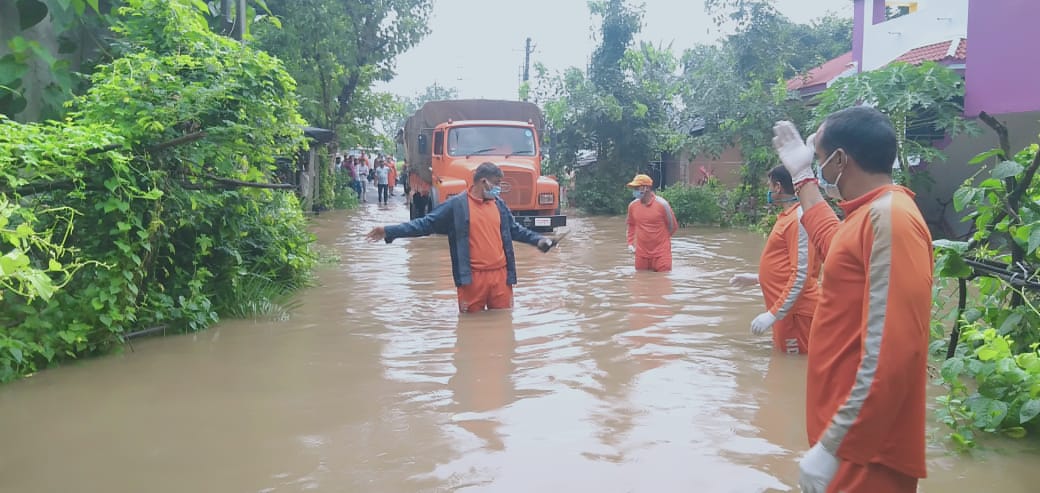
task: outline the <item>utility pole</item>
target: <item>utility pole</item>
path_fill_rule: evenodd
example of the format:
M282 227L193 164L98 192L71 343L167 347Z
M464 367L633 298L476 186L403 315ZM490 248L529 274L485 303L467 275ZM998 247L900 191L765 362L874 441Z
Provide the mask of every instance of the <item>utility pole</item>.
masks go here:
M523 73L523 81L526 82L529 80L530 56L532 51L532 39L527 36L525 44L525 57Z

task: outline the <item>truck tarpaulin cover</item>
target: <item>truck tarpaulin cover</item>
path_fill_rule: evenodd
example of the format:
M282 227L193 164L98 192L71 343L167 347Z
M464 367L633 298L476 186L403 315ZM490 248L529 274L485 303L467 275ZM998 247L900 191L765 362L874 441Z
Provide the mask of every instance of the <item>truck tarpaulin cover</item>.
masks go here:
M432 183L431 171L432 131L434 127L450 119L454 121L475 120L494 120L526 122L531 121L539 132L544 126L542 114L537 105L529 102L498 100L475 100L453 100L428 102L405 122L403 132L400 137L405 149L405 155L411 170L415 172L427 183ZM427 152L421 156L418 152L417 138L420 133L425 134L427 139Z

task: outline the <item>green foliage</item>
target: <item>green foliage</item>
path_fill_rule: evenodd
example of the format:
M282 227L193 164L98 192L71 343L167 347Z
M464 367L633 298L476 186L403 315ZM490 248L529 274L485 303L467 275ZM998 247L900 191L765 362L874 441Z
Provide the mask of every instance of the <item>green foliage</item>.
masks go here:
M956 355L943 364L943 380L950 388L950 394L940 399L944 406L940 413L943 420L953 428L952 439L965 449L975 445L973 430L1000 432L1018 438L1038 429L1037 414L1040 410L1040 362L1037 351L1040 338L1040 293L1024 289L1009 278L987 277L972 278L973 268L964 260L973 257L1013 266L1008 273L1024 280L1037 281L1040 262L1040 186L1038 146L1034 144L1008 159L1003 149L981 154L971 162L981 164L996 157L997 162L988 172L989 177L976 184L974 176L955 192L954 203L958 211L970 211L965 220L974 222L977 229L970 242L936 240L936 277L941 280L969 279L969 289L978 294L968 297L968 304L959 321L965 328ZM941 323L935 323L932 331L935 338L945 338ZM942 342L935 342L933 348L942 349ZM943 307L937 300L937 311Z
M935 163L945 160L945 154L933 146L936 140L941 140L943 135L953 137L963 133L975 133L976 127L963 117L964 82L961 76L951 69L932 62L913 65L899 62L880 69L861 73L855 76L839 79L820 95L811 128L815 128L831 113L867 101L891 118L900 141L898 158L901 167L894 174L898 183L917 189L930 186L931 178L924 166L910 166L911 162L918 160L923 163Z
M0 6L0 12L15 13L19 19L19 28L17 32L0 35L0 40L6 43L9 52L0 58L0 115L27 121L58 118L64 114L64 104L77 92L85 88L80 71L88 72L102 57L107 57L106 48L99 39L111 21L108 13L97 0L22 0L5 7ZM34 39L29 31L54 33L56 50ZM41 31L38 27L48 17L49 22L47 31ZM30 101L34 101L38 107L29 108Z
M374 2L365 0L266 0L266 5L274 17L280 20L280 25L264 24L256 26L255 33L259 46L282 60L299 85L300 111L307 121L336 131L343 145L352 146L372 141L376 119L390 113L395 102L391 96L372 92L374 82L390 80L394 76L393 66L396 57L415 44L430 31L427 23L432 7L432 0L394 0Z
M771 144L773 124L778 120L807 121L810 111L801 100L787 91L785 81L851 49L851 23L846 19L824 17L810 24L796 24L777 12L771 0L706 0L705 5L718 24L732 27L735 32L718 45L700 45L687 50L682 57L683 70L680 93L683 103L681 119L688 126L703 124L705 132L688 140L686 147L695 155L717 156L727 149L737 147L746 163L741 170L743 192L734 207L742 217L738 222L755 224L759 219L759 212L753 199L764 194L765 174L778 163Z
M720 203L720 190L714 185L693 187L678 185L662 189L658 194L667 200L676 216L677 221L683 226L692 225L707 225L718 226L724 223L723 209Z
M571 197L582 208L594 213L616 213L624 211L628 194L621 188L633 175L666 152L675 150L681 142L674 125L672 105L677 89L677 63L670 49L645 43L632 47L633 38L640 30L642 11L629 6L622 0L590 2L590 10L601 18L601 42L594 51L587 75L579 69L571 68L554 77L546 77L544 66L535 65L537 83L529 90L533 100L544 105L548 130L543 135L544 144L549 148L546 173L564 176L572 169L579 151L592 150L596 152L598 164L578 171L575 180L576 191Z
M193 2L186 0L127 0L113 28L121 56L97 68L88 91L71 102L67 120L29 126L0 119L0 193L16 207L11 216L31 228L43 242L24 252L35 269L77 265L79 269L70 279L58 270L48 272L58 287L47 300L6 288L0 301L0 326L5 327L2 345L18 351L0 351L0 381L61 361L107 350L133 329L164 325L173 330L201 330L217 319L217 311L235 314L257 276L289 289L307 281L314 258L300 205L293 193L249 187L271 183L274 170L273 156L295 155L302 145L301 120L295 110L294 83L275 58L211 32Z
M979 323L967 327L963 335L965 341L975 348L970 354L952 357L943 363L941 373L943 382L950 387L950 394L937 398L942 405L939 413L942 421L953 429L952 440L963 449L975 446L974 429L990 433L1001 432L1016 439L1040 430L1040 361L1039 344L1035 343L1026 351L1014 353L1015 342L1010 336L1000 334L993 328L983 329ZM972 382L970 387L965 380Z

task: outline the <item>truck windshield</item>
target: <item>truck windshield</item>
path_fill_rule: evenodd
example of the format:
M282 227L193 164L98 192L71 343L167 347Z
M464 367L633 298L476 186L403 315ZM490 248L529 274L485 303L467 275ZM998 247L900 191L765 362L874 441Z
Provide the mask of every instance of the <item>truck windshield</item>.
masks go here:
M535 144L533 132L530 128L497 126L474 126L470 127L461 127L450 129L448 136L448 154L453 156L484 155L524 155L531 156L535 155Z

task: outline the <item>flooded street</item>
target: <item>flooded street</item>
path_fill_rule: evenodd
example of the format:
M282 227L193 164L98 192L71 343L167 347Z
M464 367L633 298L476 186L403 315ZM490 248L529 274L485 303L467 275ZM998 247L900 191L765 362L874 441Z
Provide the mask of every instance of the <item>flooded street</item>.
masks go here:
M804 425L804 358L773 354L769 337L750 337L748 323L762 309L758 289L732 288L727 281L735 272L755 272L764 237L734 230L682 229L674 239L675 270L669 274L635 273L624 243L624 218L570 218L571 234L549 254L518 244L516 309L459 317L445 238L398 240L391 245L366 243L362 234L374 225L408 219L399 194L387 208L365 203L360 211L326 213L312 220L320 243L340 257L340 264L320 267L317 286L300 292L301 308L286 322L227 321L203 333L136 341L135 351L81 362L0 387L0 491L7 492L565 492L734 492L797 491L797 459L807 447ZM1013 442L994 441L971 458L948 453L942 425L932 424L929 474L920 491L1025 493L1038 490L1031 480L1039 454Z

